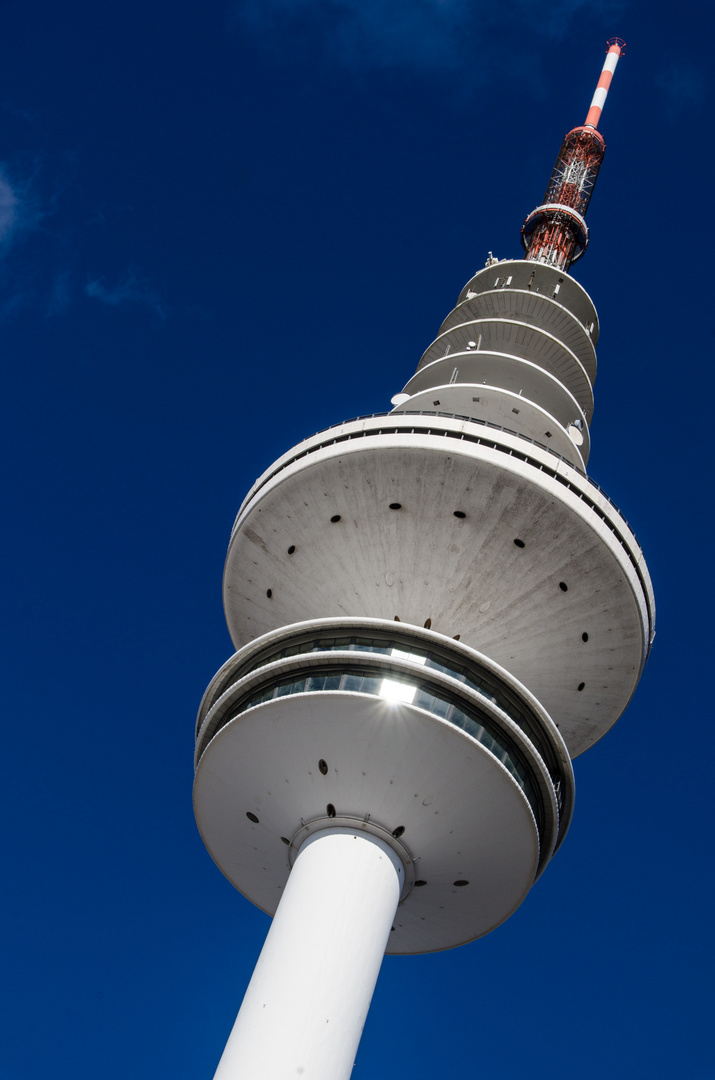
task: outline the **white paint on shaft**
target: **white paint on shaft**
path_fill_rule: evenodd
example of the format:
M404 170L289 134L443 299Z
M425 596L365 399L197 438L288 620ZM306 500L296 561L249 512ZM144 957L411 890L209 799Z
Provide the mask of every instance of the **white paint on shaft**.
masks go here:
M620 53L614 50L608 52L603 65L601 78L594 94L590 107L603 109L610 85L610 78L608 79L606 87L601 85L601 81L604 72L610 73L611 78L615 71Z
M595 91L591 104L591 108L597 107L602 109L607 96L607 89L600 87Z
M405 870L397 854L382 839L351 829L335 827L309 837L299 851L214 1080L285 1080L297 1076L308 1080L347 1080L350 1075L405 878Z
M616 68L620 54L619 52L614 49L609 51L605 59L602 70L611 72L613 74Z

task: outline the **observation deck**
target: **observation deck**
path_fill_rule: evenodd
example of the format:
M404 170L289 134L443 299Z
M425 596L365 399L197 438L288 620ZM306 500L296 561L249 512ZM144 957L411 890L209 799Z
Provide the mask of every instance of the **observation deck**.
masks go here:
M407 872L387 952L413 953L453 947L487 933L515 910L566 834L573 807L573 774L567 749L551 719L529 691L491 660L432 631L374 619L331 619L299 624L268 633L230 659L215 676L202 702L197 722L195 815L207 848L226 876L258 906L273 914L297 854L307 837L330 826L344 826L380 837L393 848Z
M237 649L271 630L307 619L373 617L424 626L462 642L503 666L534 693L559 727L573 757L602 736L624 710L645 664L653 629L652 591L641 550L625 519L600 489L569 462L524 436L473 419L397 412L342 423L306 440L276 462L256 483L242 506L233 529L224 575L224 600L228 626Z
M595 346L598 339L598 318L592 302L583 288L565 273L546 265L524 260L507 260L492 263L472 277L461 293L456 306L443 323L438 336L425 352L415 374L394 401L398 411L437 408L512 428L547 445L580 469L585 469L590 445L588 426L593 416L593 388L597 370Z

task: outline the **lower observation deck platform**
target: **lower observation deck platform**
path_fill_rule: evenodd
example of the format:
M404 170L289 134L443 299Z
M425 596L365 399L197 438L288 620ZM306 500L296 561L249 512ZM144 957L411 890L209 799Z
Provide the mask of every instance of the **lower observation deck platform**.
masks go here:
M397 620L456 638L500 664L534 694L556 723L573 757L589 747L609 729L628 703L645 663L653 631L653 595L641 550L625 519L594 483L558 456L518 435L456 416L392 414L350 421L313 436L282 457L257 481L241 508L233 530L224 576L224 600L229 629L237 649L270 630L308 619L347 617Z
M245 647L225 664L209 685L198 715L194 800L197 822L208 851L230 881L262 909L274 914L301 845L315 833L336 825L380 838L392 847L405 869L404 885L387 951L397 953L425 952L457 946L491 931L515 910L566 834L573 808L573 774L566 746L545 710L512 676L483 656L434 632L380 620L332 619L284 627Z

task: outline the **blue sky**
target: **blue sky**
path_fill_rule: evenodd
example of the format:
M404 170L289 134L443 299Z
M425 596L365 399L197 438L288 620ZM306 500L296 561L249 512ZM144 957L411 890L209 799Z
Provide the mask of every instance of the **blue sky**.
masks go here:
M210 0L185 2L7 0L0 8L0 335L5 383L3 398L5 802L0 1080L211 1078L269 924L214 868L196 832L191 809L193 725L202 690L231 651L221 609L221 567L234 514L254 477L301 438L342 419L389 408L467 280L488 255L517 256L521 221L541 199L563 133L584 119L610 35L629 42L600 124L609 149L589 212L591 248L574 272L598 305L602 330L589 472L622 508L645 549L659 604L656 646L636 697L613 732L576 762L576 817L563 849L513 919L484 940L448 954L385 961L354 1072L360 1077L479 1075L495 1080L568 1076L570 1080L715 1077L709 1033L712 958L710 785L713 707L708 690L712 591L709 401L713 391L710 209L713 8L706 2L672 8L642 0L491 4L461 0Z

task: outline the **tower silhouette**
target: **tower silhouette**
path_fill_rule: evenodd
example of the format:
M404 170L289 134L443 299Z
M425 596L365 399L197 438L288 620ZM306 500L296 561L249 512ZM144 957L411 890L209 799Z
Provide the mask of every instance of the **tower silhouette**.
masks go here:
M653 595L642 552L627 522L605 493L586 474L599 327L594 304L567 269L587 248L586 210L606 147L596 125L623 42L613 38L586 122L566 135L542 203L522 227L523 260L489 260L467 284L390 411L340 423L305 440L278 459L249 490L233 527L224 573L224 609L236 653L216 674L201 702L196 731L195 817L208 851L228 879L255 904L275 917L216 1075L224 1080L281 1080L290 1076L337 1080L349 1077L383 954L429 952L467 943L494 929L518 907L561 843L569 826L575 792L571 759L594 744L621 715L641 676L653 635Z

